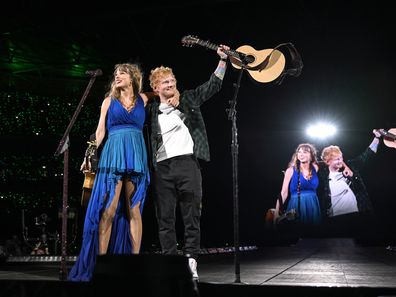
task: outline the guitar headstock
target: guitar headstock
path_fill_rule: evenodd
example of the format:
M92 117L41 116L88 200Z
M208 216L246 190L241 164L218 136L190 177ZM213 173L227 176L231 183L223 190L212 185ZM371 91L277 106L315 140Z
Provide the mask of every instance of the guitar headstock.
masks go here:
M189 36L184 36L181 41L183 46L192 47L193 45L198 43L199 41L200 40L196 37L192 35L187 35Z

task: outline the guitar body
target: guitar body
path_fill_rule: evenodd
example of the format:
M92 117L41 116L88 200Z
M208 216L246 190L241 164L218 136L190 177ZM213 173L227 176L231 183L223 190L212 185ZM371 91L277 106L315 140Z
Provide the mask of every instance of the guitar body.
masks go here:
M263 83L270 82L280 76L283 71L285 67L286 61L284 56L281 51L270 49L256 50L252 47L248 45L244 45L235 50L253 58L254 58L254 61L246 65L250 68L253 68L259 65L270 55L268 63L263 70L247 70L254 80ZM239 69L241 68L240 60L230 56L230 60L233 67Z
M276 225L285 224L283 223L288 222L295 221L297 217L297 213L295 209L292 209L279 216L275 219L275 210L276 209L272 208L267 210L265 217L266 226L269 227Z
M385 145L389 147L396 148L396 128L392 128L386 131L383 129L376 129L376 131L380 133L383 137L383 141Z
M388 130L386 135L383 136L383 140L385 145L389 147L396 148L396 128L392 128Z
M88 204L91 194L95 178L95 173L91 172L86 172L85 175L85 179L84 179L82 195L81 200L81 205L86 207Z
M268 209L265 216L265 222L267 227L270 226L272 226L274 223L275 209L273 208L269 209Z

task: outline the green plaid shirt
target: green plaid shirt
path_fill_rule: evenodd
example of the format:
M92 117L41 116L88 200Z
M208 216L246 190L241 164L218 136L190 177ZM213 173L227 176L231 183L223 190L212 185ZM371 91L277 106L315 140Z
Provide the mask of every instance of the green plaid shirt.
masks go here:
M200 106L220 90L222 85L222 80L213 73L208 81L194 89L182 92L180 96L180 103L177 108L186 116L185 122L184 122L188 129L194 142L194 155L198 158L207 161L211 160L210 159L209 145L204 120L200 110ZM149 103L147 107L149 126L149 154L151 158L152 167L156 168L156 157L157 151L162 141L158 120L159 110L159 98Z

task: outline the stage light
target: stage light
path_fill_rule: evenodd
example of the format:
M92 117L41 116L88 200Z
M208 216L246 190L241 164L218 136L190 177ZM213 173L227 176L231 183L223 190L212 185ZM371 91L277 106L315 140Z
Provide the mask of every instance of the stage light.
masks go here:
M318 123L316 124L310 125L306 130L307 135L312 138L325 139L335 135L337 130L335 126L331 124L327 123Z

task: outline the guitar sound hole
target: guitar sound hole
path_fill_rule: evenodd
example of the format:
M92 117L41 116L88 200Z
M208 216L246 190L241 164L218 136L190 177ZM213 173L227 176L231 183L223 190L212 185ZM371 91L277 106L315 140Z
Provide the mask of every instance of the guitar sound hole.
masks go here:
M250 64L251 63L255 62L255 60L256 60L254 56L250 55L247 55L245 58L246 63Z

